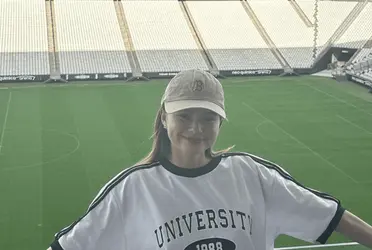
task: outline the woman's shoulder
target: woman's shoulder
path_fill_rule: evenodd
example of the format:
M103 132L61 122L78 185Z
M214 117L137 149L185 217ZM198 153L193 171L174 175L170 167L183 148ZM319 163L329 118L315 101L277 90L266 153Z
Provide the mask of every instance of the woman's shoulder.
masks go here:
M123 169L109 178L105 184L101 187L96 197L106 196L107 194L111 194L117 192L122 192L119 190L127 189L134 185L132 184L137 182L135 181L139 179L145 174L146 175L150 171L158 166L160 162L149 162L151 163L137 164L131 165Z
M288 174L282 167L273 161L263 156L259 156L259 155L248 152L238 151L234 152L230 152L224 153L220 156L223 158L230 160L231 164L234 165L236 164L245 166L257 169L258 171L263 170L273 170L284 174Z
M226 152L222 154L221 155L222 158L231 158L231 160L236 161L242 161L240 160L247 161L252 161L256 163L275 164L270 161L262 157L255 154L248 152L240 151L236 151L234 152Z
M129 176L134 176L140 174L146 173L146 172L150 171L160 165L160 162L158 161L152 161L154 162L142 163L137 163L129 166L124 169L117 174L114 178L117 179L124 179Z
M119 184L123 184L128 183L128 180L135 178L137 178L142 175L146 174L153 169L155 169L160 163L156 161L154 161L154 162L138 164L138 163L127 166L116 173L110 177L103 187L103 189L107 186L118 186Z

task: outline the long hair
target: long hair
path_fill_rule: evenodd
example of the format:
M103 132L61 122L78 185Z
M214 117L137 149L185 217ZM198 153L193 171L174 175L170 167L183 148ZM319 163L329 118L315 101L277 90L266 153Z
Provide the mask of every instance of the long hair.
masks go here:
M135 165L140 165L147 164L158 161L162 158L170 156L171 150L171 143L166 130L163 126L162 121L162 117L165 112L164 105L161 105L157 113L154 124L154 132L151 138L153 139L152 148L148 155L147 155ZM227 152L231 150L235 146L231 146L227 148L219 151L214 151L209 147L205 152L206 157L212 158Z

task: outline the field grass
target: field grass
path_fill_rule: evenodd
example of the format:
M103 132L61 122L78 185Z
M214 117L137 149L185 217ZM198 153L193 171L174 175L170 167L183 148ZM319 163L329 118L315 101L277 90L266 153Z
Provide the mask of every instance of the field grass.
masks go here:
M46 249L53 239L53 235L85 212L87 207L100 188L112 177L144 156L150 149L153 121L167 80L155 80L150 82L125 84L111 81L107 84L81 83L68 85L30 86L24 85L7 88L0 86L0 249L15 250L37 250ZM254 78L233 78L221 80L225 88L227 113L230 121L223 125L216 149L236 144L235 151L247 151L278 163L288 171L299 181L308 186L331 194L342 200L344 206L372 224L372 95L364 88L351 83L338 83L330 79L315 77L282 78L276 77L258 77ZM276 247L287 247L307 244L282 235L276 242ZM344 238L334 234L328 243L347 242ZM347 246L333 249L362 250L361 246Z

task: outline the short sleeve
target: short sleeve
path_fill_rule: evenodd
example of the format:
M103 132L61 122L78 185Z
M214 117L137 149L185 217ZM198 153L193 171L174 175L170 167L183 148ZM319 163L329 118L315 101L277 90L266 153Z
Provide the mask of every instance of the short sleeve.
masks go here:
M72 224L69 226L63 229L55 235L55 239L51 245L52 250L103 250L101 249L110 250L116 250L123 249L124 244L123 221L122 214L118 206L113 190L109 191L103 188L90 205L86 213Z
M259 163L259 175L265 198L266 214L266 224L267 230L271 235L273 240L278 236L282 234L294 237L298 239L313 243L318 242L322 244L326 243L328 239L334 231L338 224L345 210L341 205L340 201L331 195L308 188L298 182L284 170L277 165L264 163Z

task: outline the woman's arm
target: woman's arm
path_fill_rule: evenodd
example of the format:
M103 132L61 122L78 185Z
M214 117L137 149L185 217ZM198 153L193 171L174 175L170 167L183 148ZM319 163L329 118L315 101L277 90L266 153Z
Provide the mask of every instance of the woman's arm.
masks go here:
M360 244L372 249L372 226L368 224L350 212L349 211L345 211L338 226L337 225L336 231L340 233L353 241L360 243Z

